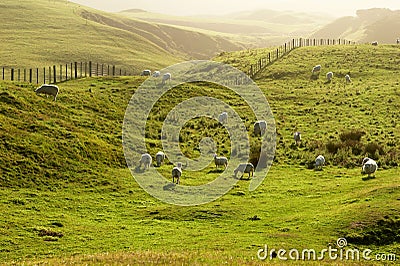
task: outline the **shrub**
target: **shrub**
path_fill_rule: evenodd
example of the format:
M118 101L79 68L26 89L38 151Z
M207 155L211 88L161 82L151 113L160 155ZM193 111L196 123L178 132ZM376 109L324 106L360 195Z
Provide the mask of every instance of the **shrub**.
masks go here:
M366 153L368 157L375 157L375 155L380 154L378 155L383 155L385 154L383 146L380 145L376 143L368 143L364 148L364 152Z
M352 130L352 131L341 133L339 136L341 141L343 142L350 141L354 141L358 142L361 141L361 137L366 133L360 130Z

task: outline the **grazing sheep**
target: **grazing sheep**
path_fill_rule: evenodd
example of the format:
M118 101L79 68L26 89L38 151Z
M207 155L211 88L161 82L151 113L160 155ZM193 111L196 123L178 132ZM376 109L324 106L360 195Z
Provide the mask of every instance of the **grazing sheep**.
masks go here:
M321 170L325 163L325 159L324 156L320 155L316 158L315 163L315 168Z
M182 174L182 163L178 162L176 168L175 166L172 170L172 175L173 183L175 183L175 178L177 178L177 180L176 184L179 184L180 182L180 178Z
M295 132L294 135L294 140L297 146L298 145L299 145L301 141L301 133L299 132Z
M376 46L378 46L378 41L375 41L371 43L371 45Z
M322 65L317 65L313 67L312 72L313 77L315 75L319 75L320 72L322 67L320 66Z
M219 116L218 121L222 124L226 124L228 121L228 113L226 112L222 112Z
M58 94L59 90L58 86L50 84L44 84L35 90L36 95L37 94L41 94L40 93L44 94L48 97L50 95L54 97L54 101L56 101L56 98Z
M362 166L362 173L364 174L368 174L368 178L369 177L376 172L378 168L377 164L374 160L367 157L363 159Z
M150 154L146 153L144 154L142 154L140 162L139 169L140 169L143 163L144 167L144 170L146 170L146 168L149 168L152 162L152 158Z
M164 162L165 158L165 154L163 152L159 151L159 153L158 151L155 157L156 159L157 167L160 167L163 162Z
M261 137L265 133L267 128L267 124L265 120L263 120L255 122L254 127L254 133L257 137L257 135L261 135Z
M350 75L347 74L345 77L346 84L347 83L351 83L351 80Z
M226 168L228 164L228 159L225 157L217 157L217 154L214 154L214 161L217 169L219 165L220 166L224 166L224 168Z
M397 44L400 44L400 40L399 37L396 41Z
M141 76L151 76L151 70L143 70L141 74Z
M162 78L162 85L165 85L166 81L171 81L172 75L169 73L165 73Z
M250 176L254 176L254 165L251 163L242 163L234 170L234 174L235 178L237 177L237 173L240 172L242 174L240 178L242 178L245 173L247 173L249 174L249 178L250 180Z
M152 77L153 77L157 78L161 76L161 75L160 71L154 71L152 75Z
M333 77L333 72L328 72L326 75L327 81L330 82L331 82L331 81Z

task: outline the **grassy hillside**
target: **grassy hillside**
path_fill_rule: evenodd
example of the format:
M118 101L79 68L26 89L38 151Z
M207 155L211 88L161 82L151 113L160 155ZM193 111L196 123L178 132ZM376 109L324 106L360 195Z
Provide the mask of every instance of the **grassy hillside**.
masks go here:
M210 36L205 34L127 18L120 15L103 12L85 7L66 1L57 0L53 1L42 0L34 1L29 0L17 1L5 0L0 4L1 10L0 22L2 26L0 40L3 45L0 52L1 66L10 67L30 68L62 64L74 61L90 61L115 65L136 73L145 68L155 69L167 66L189 58L208 58L224 50L238 50L242 47L221 37Z
M400 253L399 239L400 207L399 143L400 129L397 122L399 115L399 48L395 46L332 46L299 48L271 66L255 80L267 97L277 124L278 142L275 162L262 185L254 192L248 192L249 181L242 180L225 196L211 203L193 207L172 206L156 200L141 189L125 166L121 142L122 121L129 99L144 79L139 77L82 79L59 84L61 91L57 102L35 95L31 85L22 83L0 83L0 183L2 188L0 192L0 263L20 262L60 264L64 263L101 264L119 262L123 264L163 263L196 264L259 264L256 252L266 244L271 248L322 250L341 237L346 237L351 248L370 248L374 253ZM248 119L244 122L250 130L255 119L238 95L214 84L184 84L161 99L150 115L146 146L153 155L159 148L158 132L166 112L179 102L194 96L205 95L223 100ZM214 136L217 140L218 152L229 156L229 142L224 131L213 120L195 119L188 122L180 134L183 152L192 158L198 155L198 141L201 137ZM184 172L181 182L187 185L194 185L209 181L217 175L210 157L210 165L200 172ZM378 160L379 168L375 179L367 179L360 174L360 161L367 154ZM326 155L327 165L321 172L309 168L310 164L319 153ZM340 139L340 134L350 132L364 131L360 141L347 142ZM310 80L311 67L318 63L323 66L319 80ZM300 147L293 145L292 133L297 130L303 133L303 141ZM167 163L158 170L168 178L173 165ZM324 74L329 71L335 72L333 83L325 84ZM343 78L349 72L354 82L344 87ZM371 155L369 146L379 147ZM339 148L331 150L330 142ZM333 262L325 259L326 266Z
M388 44L395 43L398 37L398 28L400 24L400 19L399 17L400 11L393 11L388 9L384 9L374 8L376 9L363 10L359 10L356 17L346 17L340 18L333 22L321 28L311 35L311 38L343 38L363 43L368 42L377 41Z

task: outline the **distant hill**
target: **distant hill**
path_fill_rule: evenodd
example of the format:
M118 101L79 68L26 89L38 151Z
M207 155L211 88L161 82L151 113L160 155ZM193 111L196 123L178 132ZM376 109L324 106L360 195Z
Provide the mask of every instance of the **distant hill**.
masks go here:
M294 25L298 24L307 25L318 25L332 21L333 17L326 15L325 16L312 14L289 11L278 11L266 9L262 9L264 10L260 10L245 12L241 12L228 15L226 16L233 18L243 20L248 20L261 21L269 23L274 23L288 25Z
M52 1L44 0L31 1L25 0L20 1L4 0L0 4L0 41L2 45L0 52L1 66L24 68L49 66L55 64L69 63L73 61L90 61L111 64L136 72L144 68L156 69L189 59L208 59L223 51L239 50L244 48L237 42L233 42L225 38L206 34L196 31L182 29L175 27L142 21L117 14L104 12L63 0L56 0ZM142 10L130 10L130 12L146 12Z
M358 10L355 17L342 17L323 27L318 30L309 37L314 38L343 38L360 42L365 42L378 41L384 43L393 43L400 35L400 11L394 11L387 9L373 8L375 9L362 10Z
M160 23L186 29L199 30L217 36L223 36L232 40L246 43L248 47L262 47L280 44L289 37L308 35L318 27L325 25L334 19L329 16L322 16L310 14L287 11L261 10L234 13L222 16L195 16L191 17L179 16L174 16L143 11L139 12L135 9L121 11L119 14L132 18L154 23Z

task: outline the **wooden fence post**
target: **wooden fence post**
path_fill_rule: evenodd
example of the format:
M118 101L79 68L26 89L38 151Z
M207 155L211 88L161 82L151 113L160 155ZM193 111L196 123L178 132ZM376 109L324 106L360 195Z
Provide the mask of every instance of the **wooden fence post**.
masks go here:
M68 64L66 64L65 67L65 81L69 80L68 79Z
M54 84L57 83L57 76L56 67L57 66L53 65L53 82Z
M74 76L76 80L78 77L78 63L76 62L74 62L75 76Z
M5 78L5 69L3 66L2 71L2 80L6 79Z
M11 72L11 81L14 81L14 70L12 67Z
M61 83L62 81L62 76L63 78L62 71L62 65L60 65L60 70L59 74L60 76L59 77Z
M39 68L36 68L36 84L39 84Z
M20 81L20 69L18 69L17 72L17 81Z
M44 82L42 83L46 83L46 69L44 66L43 71L43 80Z
M26 79L26 69L24 67L24 82L28 81Z
M89 77L92 77L92 63L93 62L89 61Z
M115 69L115 65L113 65L112 70L112 76L115 76L115 72L116 74Z
M32 69L29 69L29 83L32 83L33 78L32 75L33 77L33 73Z

